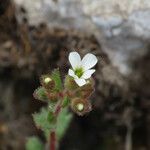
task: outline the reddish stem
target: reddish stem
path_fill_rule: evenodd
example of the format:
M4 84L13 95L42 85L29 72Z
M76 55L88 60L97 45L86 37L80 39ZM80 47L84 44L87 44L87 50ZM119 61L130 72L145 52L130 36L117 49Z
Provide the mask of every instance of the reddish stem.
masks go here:
M50 137L50 150L56 150L56 141L57 143L56 138L56 133L54 129L52 132L51 130ZM54 113L56 117L58 116L61 110L61 103L58 105L57 106Z
M50 150L56 150L56 135L55 131L52 131L50 134Z
M56 108L55 112L54 113L56 116L57 117L61 110L61 105L58 105Z

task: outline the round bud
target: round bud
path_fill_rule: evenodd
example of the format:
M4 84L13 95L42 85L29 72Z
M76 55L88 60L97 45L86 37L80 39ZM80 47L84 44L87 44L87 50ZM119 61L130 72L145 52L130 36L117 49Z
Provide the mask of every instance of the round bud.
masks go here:
M51 91L53 90L55 86L55 82L54 82L49 74L45 75L42 75L40 78L40 82L43 87L45 87L46 90Z
M91 103L86 99L78 98L74 98L71 102L71 107L74 112L81 116L82 116L87 113L91 111L92 107L91 109Z
M69 91L73 91L77 89L78 87L78 86L75 82L73 78L69 76L66 76L65 81L65 88Z
M88 79L90 80L87 80L87 84L86 84L83 86L77 89L75 93L76 96L86 99L91 96L91 95L95 89L94 88L94 81L92 79Z

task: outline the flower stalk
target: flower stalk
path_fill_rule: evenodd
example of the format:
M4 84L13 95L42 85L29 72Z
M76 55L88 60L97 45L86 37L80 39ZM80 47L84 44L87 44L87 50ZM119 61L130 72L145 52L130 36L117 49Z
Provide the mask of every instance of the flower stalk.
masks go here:
M54 130L50 132L50 150L56 150L56 131Z

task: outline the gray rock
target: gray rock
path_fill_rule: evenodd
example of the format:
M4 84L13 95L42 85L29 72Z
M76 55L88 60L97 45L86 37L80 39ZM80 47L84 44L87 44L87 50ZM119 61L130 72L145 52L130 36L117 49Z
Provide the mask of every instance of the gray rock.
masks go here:
M27 9L30 23L33 24L37 24L40 22L47 22L50 27L76 28L84 31L89 32L95 35L102 46L103 50L107 53L113 65L118 67L119 70L122 74L127 75L132 72L132 62L140 58L147 53L147 49L148 41L150 38L150 0L126 0L122 1L118 0L72 0L57 0L57 2L53 0L14 0L19 5L23 5Z

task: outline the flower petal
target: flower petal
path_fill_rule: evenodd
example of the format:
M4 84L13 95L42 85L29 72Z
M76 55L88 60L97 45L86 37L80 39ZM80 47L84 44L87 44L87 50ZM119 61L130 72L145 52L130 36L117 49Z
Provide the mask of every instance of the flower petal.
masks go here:
M74 69L81 66L81 59L80 55L76 52L71 52L69 55L69 61L73 69Z
M80 87L86 84L86 83L85 79L82 79L78 78L80 79L75 79L75 81Z
M68 74L74 78L78 78L75 74L73 70L71 69L69 69Z
M95 66L98 60L97 60L96 56L90 53L86 54L82 60L82 67L85 69L83 70L87 70Z
M81 78L86 79L90 78L91 76L95 71L95 69L92 69L85 71Z
M69 69L68 74L73 77L74 77L75 74L73 70L71 69Z

